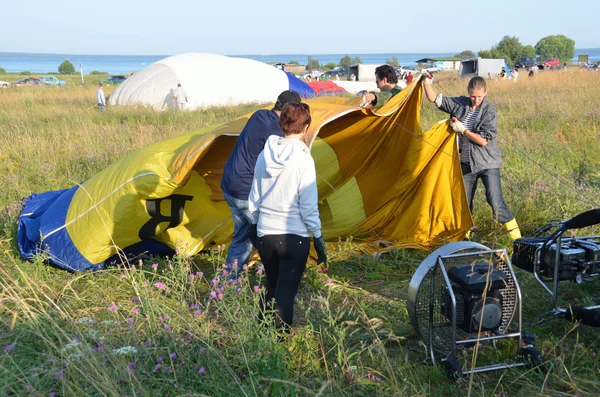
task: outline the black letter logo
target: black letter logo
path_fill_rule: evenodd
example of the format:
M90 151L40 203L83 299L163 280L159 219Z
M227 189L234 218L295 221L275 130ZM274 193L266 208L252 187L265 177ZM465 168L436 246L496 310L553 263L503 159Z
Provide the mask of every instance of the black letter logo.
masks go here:
M146 200L146 209L151 218L139 231L138 235L141 240L152 238L156 233L156 229L161 222L169 222L167 229L175 227L181 223L183 218L185 202L193 200L193 196L181 195L172 195L167 197L159 199L154 199ZM160 211L160 205L163 200L171 200L171 214L167 215L163 215Z

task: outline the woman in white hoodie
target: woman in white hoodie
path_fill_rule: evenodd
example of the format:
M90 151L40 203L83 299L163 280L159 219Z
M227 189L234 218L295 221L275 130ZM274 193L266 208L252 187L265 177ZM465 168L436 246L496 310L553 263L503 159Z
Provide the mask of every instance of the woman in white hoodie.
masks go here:
M318 208L318 196L315 166L309 149L303 141L311 121L309 105L301 103L288 103L282 109L279 124L285 137L270 136L257 160L252 187L249 197L249 209L252 215L258 238L257 248L265 269L265 301L270 304L273 300L278 313L277 326L291 326L293 318L293 304L308 258L310 246L310 234L312 234L318 257L318 263L326 263L326 252L324 240L322 236Z

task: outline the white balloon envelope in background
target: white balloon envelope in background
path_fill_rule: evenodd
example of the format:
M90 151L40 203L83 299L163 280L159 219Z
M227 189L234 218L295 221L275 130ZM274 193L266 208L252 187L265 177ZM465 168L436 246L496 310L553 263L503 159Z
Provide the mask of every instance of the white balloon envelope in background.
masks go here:
M304 97L315 97L315 92L308 85L297 78L273 66L262 62L244 58L238 58L215 54L199 53L188 53L171 56L156 62L131 76L116 89L109 99L110 105L143 105L150 106L157 110L165 110L177 105L171 100L179 83L186 92L188 100L184 108L190 110L217 106L228 106L254 102L264 103L274 102L282 91L292 89Z

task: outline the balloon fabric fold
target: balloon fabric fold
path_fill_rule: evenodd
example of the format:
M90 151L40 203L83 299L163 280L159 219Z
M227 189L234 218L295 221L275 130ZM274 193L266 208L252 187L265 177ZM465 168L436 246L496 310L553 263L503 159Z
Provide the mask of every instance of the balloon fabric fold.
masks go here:
M74 188L29 196L19 218L18 243L20 252L27 260L44 251L52 264L68 271L97 270L140 254L172 254L176 251L191 255L215 244L229 244L233 233L231 214L221 192L220 183L224 165L250 114L216 127L210 127L156 143L130 154ZM316 164L320 212L323 234L329 242L352 237L357 240L385 240L397 247L426 247L463 238L472 223L464 190L455 137L447 121L439 122L426 132L420 131L421 81L416 80L379 109L359 109L360 98L322 97L305 100L311 106L312 122L306 139Z

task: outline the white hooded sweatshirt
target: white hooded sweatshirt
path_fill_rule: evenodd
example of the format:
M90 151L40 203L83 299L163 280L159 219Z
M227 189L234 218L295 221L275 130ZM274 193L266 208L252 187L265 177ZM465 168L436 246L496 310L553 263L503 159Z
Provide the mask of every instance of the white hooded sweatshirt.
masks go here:
M254 177L249 197L249 209L253 218L253 223L257 223L257 233L259 237L266 235L293 234L309 238L309 231L315 237L321 237L321 225L318 209L318 194L314 161L307 146L299 140L288 139L277 136L270 136L266 141L264 149L260 154L255 165Z

